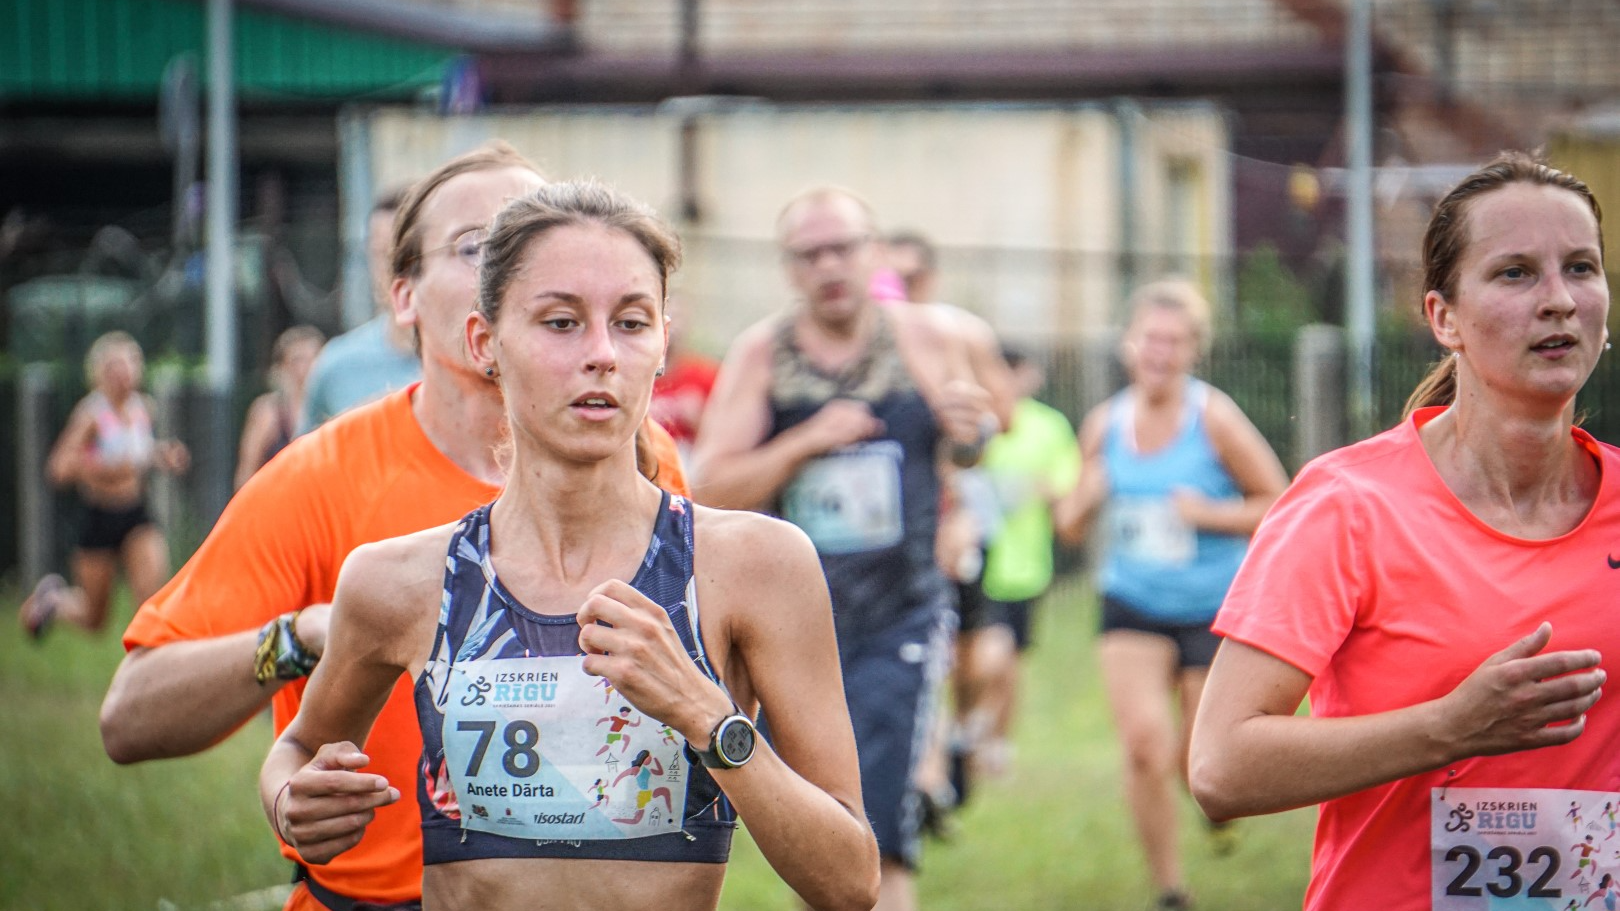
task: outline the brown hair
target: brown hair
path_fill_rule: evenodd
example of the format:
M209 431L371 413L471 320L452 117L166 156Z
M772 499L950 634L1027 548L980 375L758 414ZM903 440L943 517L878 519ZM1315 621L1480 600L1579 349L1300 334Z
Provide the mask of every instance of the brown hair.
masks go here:
M423 249L423 229L420 223L422 211L430 197L443 185L461 174L509 168L522 168L543 177L541 170L504 140L492 140L474 150L450 160L410 186L400 203L394 219L391 270L394 277L412 277L418 273Z
M516 276L524 252L535 241L554 229L570 226L594 225L624 231L645 251L659 272L661 313L667 296L668 279L680 266L682 251L678 236L650 208L607 185L589 180L548 184L505 205L492 224L479 271L478 311L493 325L499 318L502 297ZM644 425L636 430L637 467L649 480L657 477L657 461Z
M902 229L889 234L884 241L891 247L908 247L917 252L919 266L923 271L931 273L937 270L937 250L933 242L920 232L909 229Z
M400 184L388 187L380 191L374 200L369 213L373 215L384 213L395 213L400 209L408 192L411 188L412 184Z
M1449 301L1455 302L1458 271L1469 241L1467 215L1469 204L1481 195L1518 183L1563 189L1575 194L1587 204L1599 228L1598 236L1599 254L1603 256L1602 213L1598 201L1585 183L1572 175L1549 166L1538 157L1519 151L1503 151L1487 164L1462 180L1435 207L1423 241L1424 290L1437 292ZM1410 395L1403 410L1403 420L1422 407L1451 404L1456 395L1456 358L1449 353L1433 366Z
M326 340L325 336L317 327L301 324L290 327L279 334L273 343L271 351L271 363L274 367L283 365L295 346L302 343L311 343L318 347L322 346Z
M681 243L673 231L648 207L605 184L589 179L548 184L507 204L492 222L479 272L478 308L492 324L497 321L503 294L514 279L523 253L534 240L559 227L593 224L626 232L642 247L659 270L661 297L667 297L668 277L680 267Z

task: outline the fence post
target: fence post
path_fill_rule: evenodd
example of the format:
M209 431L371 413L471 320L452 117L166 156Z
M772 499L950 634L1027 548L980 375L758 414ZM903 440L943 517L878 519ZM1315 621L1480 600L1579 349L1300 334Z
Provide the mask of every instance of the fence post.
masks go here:
M201 381L192 389L193 401L198 402L191 414L194 419L200 418L201 427L192 425L190 438L198 443L193 450L193 471L197 472L192 489L195 493L194 505L201 535L205 535L217 520L232 495L237 436L233 424L230 392L213 388Z
M1110 328L1099 332L1089 333L1082 338L1080 348L1080 398L1077 414L1081 420L1089 411L1125 385L1123 369L1118 356L1121 333L1118 329Z
M154 369L152 382L153 396L155 402L154 433L158 439L185 439L184 426L185 407L184 372L178 365L164 364ZM180 495L183 485L176 476L161 471L152 473L150 502L158 525L172 537L176 519L181 515Z
M17 410L20 434L17 462L18 480L18 531L19 559L23 585L29 586L56 566L56 518L51 490L45 476L45 462L52 442L51 407L54 388L52 366L44 363L31 363L24 366L18 388Z
M1348 443L1347 372L1347 344L1345 332L1341 327L1323 324L1312 324L1301 328L1295 336L1293 397L1295 465L1302 466L1311 459Z

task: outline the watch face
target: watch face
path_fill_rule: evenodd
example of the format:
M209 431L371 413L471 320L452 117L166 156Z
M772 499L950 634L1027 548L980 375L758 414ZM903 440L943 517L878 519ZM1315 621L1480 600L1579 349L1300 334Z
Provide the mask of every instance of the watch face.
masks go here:
M725 724L718 737L717 750L726 761L739 766L751 757L755 744L755 732L749 724L739 718Z

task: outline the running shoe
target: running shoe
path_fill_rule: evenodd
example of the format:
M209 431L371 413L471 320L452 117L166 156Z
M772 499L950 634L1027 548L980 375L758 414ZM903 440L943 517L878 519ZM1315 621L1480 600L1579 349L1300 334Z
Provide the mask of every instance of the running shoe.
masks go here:
M1178 890L1170 890L1161 894L1155 905L1156 911L1190 911L1193 907L1191 899L1185 892Z
M953 807L966 805L970 791L971 764L974 756L972 747L965 741L954 738L948 747L947 763L949 787L954 791Z
M38 642L44 635L54 620L57 609L57 598L66 586L66 580L61 576L55 573L46 575L39 580L29 597L24 601L19 610L19 622L33 641Z
M925 835L940 841L951 841L957 832L953 813L957 805L956 793L950 784L943 784L937 789L920 789L919 794L921 806L921 815L920 828Z

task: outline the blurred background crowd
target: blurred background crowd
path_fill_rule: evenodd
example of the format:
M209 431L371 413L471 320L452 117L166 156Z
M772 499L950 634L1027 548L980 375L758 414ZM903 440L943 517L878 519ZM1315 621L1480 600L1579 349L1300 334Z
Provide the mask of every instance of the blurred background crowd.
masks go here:
M690 256L675 290L687 350L718 355L740 328L789 299L769 236L779 202L812 181L838 182L866 195L888 224L924 232L937 246L937 296L976 313L1051 369L1046 398L1073 420L1120 382L1111 353L1130 287L1171 272L1191 278L1214 304L1217 339L1205 373L1246 408L1291 469L1328 445L1388 424L1432 349L1416 318L1416 237L1438 192L1497 149L1545 147L1553 164L1582 173L1606 202L1620 192L1620 66L1609 51L1620 39L1620 5L1610 0L1377 0L1370 9L1376 339L1372 413L1363 423L1330 410L1325 427L1300 430L1293 373L1301 327L1346 323L1347 47L1355 4L1331 0L903 0L874 5L854 0L214 0L10 0L0 43L0 425L13 429L0 452L0 501L20 504L0 521L0 568L31 578L63 560L72 524L49 519L71 505L30 495L46 447L83 387L83 354L100 333L125 329L143 345L164 431L191 444L195 470L160 486L156 506L182 549L200 538L232 487L247 406L270 387L275 339L294 325L334 336L371 320L378 304L365 253L374 202L453 154L494 136L507 139L557 177L597 175L654 204L680 228ZM210 69L224 63L231 74L229 153L229 341L211 341L206 296ZM1601 367L1586 403L1602 438L1610 379ZM1317 336L1331 372L1335 336Z

